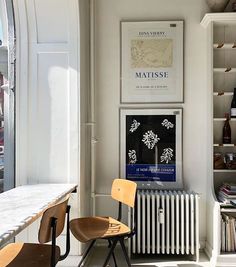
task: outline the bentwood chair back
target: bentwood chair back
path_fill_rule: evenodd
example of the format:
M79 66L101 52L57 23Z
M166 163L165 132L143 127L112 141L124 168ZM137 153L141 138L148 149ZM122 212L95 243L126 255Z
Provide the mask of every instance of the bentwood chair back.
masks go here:
M133 208L134 206L136 190L137 185L133 182L128 180L122 179L115 179L113 182L112 186L111 193L112 198L116 200Z
M135 234L134 229L131 230L128 226L121 222L122 214L122 203L127 205L133 209L134 206L136 191L137 184L131 181L124 179L115 179L113 182L111 192L111 197L119 202L118 218L117 220L111 217L89 217L79 218L71 220L70 224L70 228L73 235L81 242L85 243L90 242L90 244L88 248L84 254L78 266L78 267L82 265L90 251L97 239L104 239L108 241L109 247L110 249L106 258L102 266L106 267L109 262L111 256L112 256L116 267L117 267L117 264L114 252L116 246L119 241L123 252L128 266L131 266L129 258L125 247L124 240L125 238L129 238Z
M0 250L0 267L55 267L58 261L65 259L69 253L70 247L69 222L69 216L70 206L68 204L69 195L64 201L49 208L43 213L38 234L39 244L35 243L13 243L9 244ZM60 247L56 245L56 239L62 232L64 227L66 214L67 214L67 226L66 247L66 251L63 256L61 254ZM44 244L50 242L51 240L51 244Z
M65 223L65 219L67 208L68 199L65 200L65 201L49 208L44 212L41 221L38 236L39 243L47 243L51 241L52 241L52 229L51 224L52 218L56 218L56 228L55 237L58 237L62 232L64 228Z

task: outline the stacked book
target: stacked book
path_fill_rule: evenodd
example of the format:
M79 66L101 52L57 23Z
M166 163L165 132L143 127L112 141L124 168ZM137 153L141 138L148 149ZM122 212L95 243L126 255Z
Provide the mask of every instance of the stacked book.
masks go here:
M221 216L221 251L224 252L235 252L236 250L236 234L235 229L236 225L235 222L235 218L230 215L228 215L224 213L222 213Z
M218 192L218 199L219 201L224 203L225 204L229 204L236 205L236 184L226 183L224 183L220 188Z

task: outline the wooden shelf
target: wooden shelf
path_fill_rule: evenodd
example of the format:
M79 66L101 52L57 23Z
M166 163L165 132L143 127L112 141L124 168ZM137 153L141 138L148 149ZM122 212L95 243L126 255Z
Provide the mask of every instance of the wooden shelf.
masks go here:
M221 208L221 212L236 212L236 206L234 209L231 204L227 204L230 205L231 208Z
M214 118L213 121L224 121L227 119L223 118ZM236 122L236 118L231 118L230 121L234 122L235 120Z
M212 145L215 147L235 147L236 145L236 144L216 144L218 143Z
M229 203L227 203L219 202L220 206L220 209L230 209L228 208L235 209L236 211L236 207L233 205Z
M220 44L213 44L213 48L216 49L226 49L224 50L231 49L236 49L236 43L222 43Z
M230 173L236 173L236 169L230 170L232 169L214 169L213 172L216 173L223 173L221 172Z
M222 91L220 92L213 92L213 95L216 96L233 96L233 92L228 92Z
M214 68L213 71L215 73L236 73L236 68L233 68L229 67L227 68Z
M233 260L236 260L236 252L222 252L221 250L221 253L219 257L219 258L228 259L226 258L230 259L233 258Z

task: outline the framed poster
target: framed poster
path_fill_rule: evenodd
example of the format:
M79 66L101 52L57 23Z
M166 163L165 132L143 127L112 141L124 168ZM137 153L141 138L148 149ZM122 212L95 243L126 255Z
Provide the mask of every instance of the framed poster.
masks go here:
M120 159L120 171L121 177L137 182L139 188L154 188L165 189L182 188L182 109L120 109L120 136L121 140Z
M183 102L183 21L147 21L143 22L121 22L121 103L135 103L170 102Z

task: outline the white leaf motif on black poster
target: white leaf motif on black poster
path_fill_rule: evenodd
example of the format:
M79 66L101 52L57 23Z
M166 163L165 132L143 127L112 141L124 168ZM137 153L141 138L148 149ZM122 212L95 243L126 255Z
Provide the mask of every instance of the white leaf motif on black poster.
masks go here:
M168 164L171 159L172 159L173 155L173 149L169 148L165 148L163 151L162 155L161 156L161 162L164 162Z
M129 163L131 164L135 164L137 161L136 151L134 150L129 150L128 154L129 158Z
M160 139L151 129L150 131L148 131L143 135L143 139L142 140L144 144L149 148L147 149L153 149L155 145Z
M162 123L162 125L168 129L175 127L173 126L175 125L166 119L164 119Z
M133 133L133 132L137 130L137 129L140 125L140 123L136 120L134 118L132 125L131 123L131 127L129 131Z

